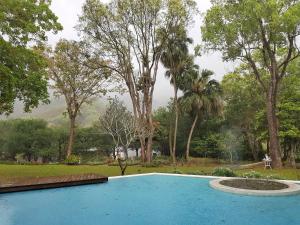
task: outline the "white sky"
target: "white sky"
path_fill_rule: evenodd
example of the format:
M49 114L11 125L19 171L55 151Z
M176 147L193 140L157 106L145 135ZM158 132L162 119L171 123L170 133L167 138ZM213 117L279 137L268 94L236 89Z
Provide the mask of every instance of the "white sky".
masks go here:
M51 8L58 17L60 22L63 26L64 29L56 35L50 34L48 38L49 44L54 46L57 41L61 38L70 39L78 39L78 35L76 30L74 28L78 21L78 15L80 15L82 6L86 0L52 0ZM200 68L204 69L209 69L215 72L215 79L221 80L224 74L228 72L233 70L233 63L226 63L222 62L221 55L218 53L212 53L198 58L196 62L200 65ZM173 94L173 90L168 81L164 76L164 71L161 67L158 72L158 78L154 94L154 106L155 108L162 105L165 105L169 99ZM200 44L201 38L200 28L202 21L202 16L198 15L194 18L195 22L194 25L189 32L189 36L194 39L194 44ZM201 13L204 13L210 6L210 0L197 0L198 7ZM126 103L128 99L125 96Z

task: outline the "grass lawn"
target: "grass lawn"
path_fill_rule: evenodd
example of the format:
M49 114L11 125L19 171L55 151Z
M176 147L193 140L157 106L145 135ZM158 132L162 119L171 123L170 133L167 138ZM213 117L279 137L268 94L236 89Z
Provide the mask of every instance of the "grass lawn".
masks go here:
M17 179L25 179L29 177L46 177L50 176L71 175L89 173L94 173L103 175L108 176L115 176L120 175L120 170L118 166L98 165L91 166L85 165L76 166L60 165L14 165L0 164L0 184L16 180ZM177 167L171 166L150 167L134 166L129 166L126 171L126 174L134 174L156 172L160 172L173 173L176 171L181 173L192 174L204 174L209 175L217 165L208 165L204 166L198 165L192 165L188 166L182 165ZM265 170L262 168L256 168L254 169L240 169L235 171L238 175L242 175L242 174L253 170L267 176L271 175L283 179L300 180L300 169L281 169Z

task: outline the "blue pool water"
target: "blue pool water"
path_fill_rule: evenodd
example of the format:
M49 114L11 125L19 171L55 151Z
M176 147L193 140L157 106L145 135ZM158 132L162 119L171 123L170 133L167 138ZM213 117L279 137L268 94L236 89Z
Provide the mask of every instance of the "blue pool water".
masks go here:
M110 180L105 184L100 184L35 191L6 194L0 194L0 225L119 225L145 225L149 224L166 225L264 225L270 224L275 225L300 225L300 195L284 197L259 197L235 195L215 190L209 187L209 179L158 175L148 175L150 176L130 177Z

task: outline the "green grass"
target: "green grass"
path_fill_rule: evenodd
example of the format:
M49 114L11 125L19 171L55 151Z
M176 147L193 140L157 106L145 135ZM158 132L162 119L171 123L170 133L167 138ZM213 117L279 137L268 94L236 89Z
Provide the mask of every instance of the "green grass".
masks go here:
M93 166L83 165L78 166L58 165L10 165L0 164L0 183L9 182L18 179L25 179L31 177L45 177L52 176L71 175L88 173L92 173L101 174L107 176L115 176L120 175L120 170L118 166L97 165ZM211 165L202 166L196 165L181 165L176 167L172 166L149 167L135 166L129 166L126 171L126 174L134 174L156 172L174 173L176 171L180 173L193 174L200 174L209 175L216 166L215 164ZM265 170L262 168L255 168L254 170L260 173L265 176L275 176L284 179L300 180L300 170L294 169L283 169ZM234 170L239 176L254 169L245 169L241 170Z

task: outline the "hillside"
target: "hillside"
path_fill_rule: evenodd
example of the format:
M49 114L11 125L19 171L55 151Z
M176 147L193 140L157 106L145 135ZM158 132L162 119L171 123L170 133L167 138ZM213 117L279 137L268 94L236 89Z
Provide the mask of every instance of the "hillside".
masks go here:
M50 104L41 104L37 109L33 109L31 113L23 113L23 105L21 102L17 102L15 105L14 113L8 116L3 116L5 115L0 116L0 119L7 119L28 118L32 118L43 119L49 122L49 126L67 126L68 120L67 116L64 115L64 112L66 112L66 107L64 99L62 98L50 97ZM99 118L100 114L104 112L106 103L105 100L97 99L92 104L88 105L84 105L80 115L78 117L78 124L82 127L86 127L91 125Z

